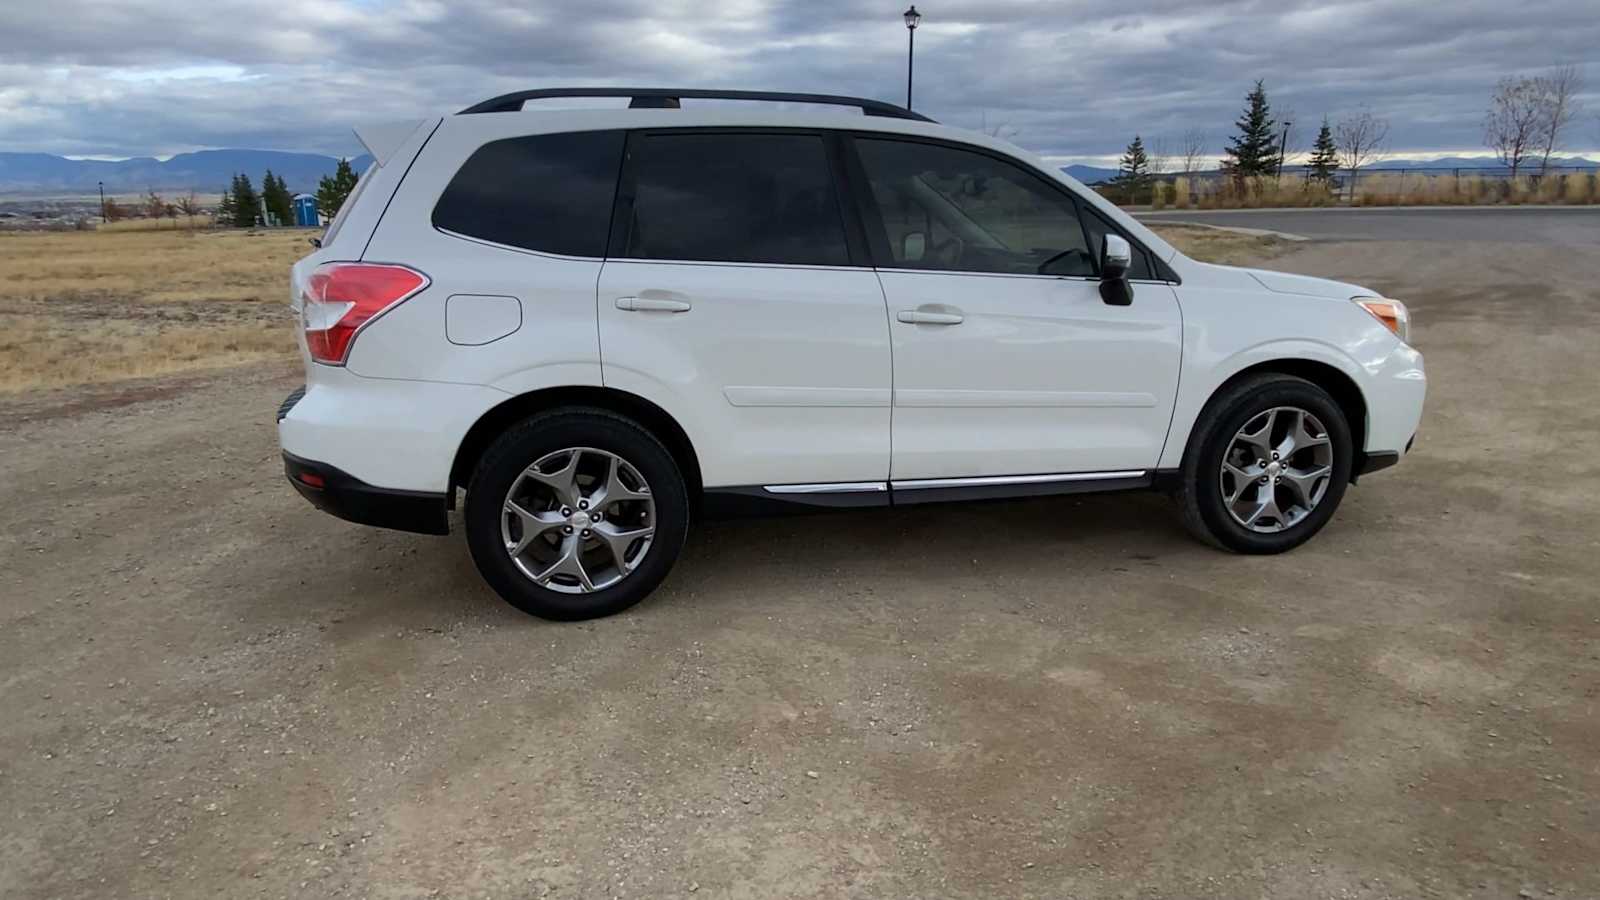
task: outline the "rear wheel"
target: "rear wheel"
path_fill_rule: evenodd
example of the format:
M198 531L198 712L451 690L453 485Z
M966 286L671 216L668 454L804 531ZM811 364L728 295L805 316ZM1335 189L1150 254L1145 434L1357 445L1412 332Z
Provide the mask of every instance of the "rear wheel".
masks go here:
M1185 457L1178 499L1186 527L1199 538L1223 549L1255 554L1280 553L1302 544L1328 523L1348 485L1354 451L1349 425L1340 407L1326 391L1306 380L1282 374L1265 374L1243 380L1212 400L1195 425L1194 438Z
M688 527L688 503L683 479L670 453L654 436L633 421L600 409L566 408L536 415L510 429L487 449L470 482L464 512L469 548L482 575L503 598L524 612L550 619L577 620L614 614L639 602L664 579L680 552Z

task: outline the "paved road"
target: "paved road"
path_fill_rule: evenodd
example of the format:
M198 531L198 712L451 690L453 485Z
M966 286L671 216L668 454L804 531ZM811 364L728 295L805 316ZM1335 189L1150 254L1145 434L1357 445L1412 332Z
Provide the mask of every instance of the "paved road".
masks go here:
M1151 222L1190 222L1231 227L1262 229L1332 240L1440 241L1490 241L1575 246L1600 247L1600 207L1575 208L1525 207L1487 208L1434 208L1382 209L1241 210L1139 213L1139 218Z

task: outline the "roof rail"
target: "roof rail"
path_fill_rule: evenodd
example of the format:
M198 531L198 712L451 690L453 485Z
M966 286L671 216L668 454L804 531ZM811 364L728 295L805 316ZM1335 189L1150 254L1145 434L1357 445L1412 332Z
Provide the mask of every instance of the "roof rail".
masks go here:
M864 115L930 122L934 120L905 108L870 99L835 95L735 90L593 87L573 87L517 91L486 100L462 110L460 114L520 111L527 100L554 98L589 97L631 97L630 108L679 108L681 98L768 101L858 107Z

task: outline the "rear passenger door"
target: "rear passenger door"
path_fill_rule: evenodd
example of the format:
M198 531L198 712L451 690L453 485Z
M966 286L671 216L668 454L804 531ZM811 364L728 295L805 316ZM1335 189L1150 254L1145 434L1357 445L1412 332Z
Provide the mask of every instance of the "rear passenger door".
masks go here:
M888 477L891 385L889 333L882 289L868 261L859 220L841 192L837 138L816 131L671 129L630 133L606 261L599 277L598 298L603 383L648 398L677 417L696 447L706 488L818 484L876 495Z

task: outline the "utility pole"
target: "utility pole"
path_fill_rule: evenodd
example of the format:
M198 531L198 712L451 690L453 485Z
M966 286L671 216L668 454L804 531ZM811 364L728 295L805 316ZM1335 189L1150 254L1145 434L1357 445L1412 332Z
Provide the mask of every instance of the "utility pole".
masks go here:
M906 107L909 111L912 107L914 44L914 33L919 24L922 17L913 3L903 15L903 19L908 31L907 95Z

